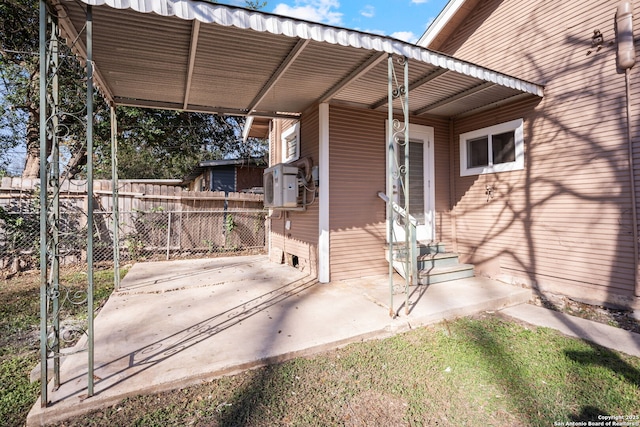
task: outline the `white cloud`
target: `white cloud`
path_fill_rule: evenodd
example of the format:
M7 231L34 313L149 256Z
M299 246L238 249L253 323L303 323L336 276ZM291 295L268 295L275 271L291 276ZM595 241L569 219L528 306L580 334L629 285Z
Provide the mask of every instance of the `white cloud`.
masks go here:
M375 16L375 10L374 6L370 5L366 5L360 12L361 15L367 18L371 18Z
M427 0L412 0L412 3L417 4L421 4L426 3L429 1Z
M398 32L394 32L389 36L403 41L405 41L411 43L416 43L418 40L418 38L413 32L409 31L402 31Z
M273 13L311 21L325 23L331 25L341 25L343 14L334 10L340 7L338 0L295 0L295 7L284 3L277 4L273 11Z
M375 29L365 29L363 30L359 28L356 28L356 30L371 34L377 34L375 35L385 36L386 34L384 31Z

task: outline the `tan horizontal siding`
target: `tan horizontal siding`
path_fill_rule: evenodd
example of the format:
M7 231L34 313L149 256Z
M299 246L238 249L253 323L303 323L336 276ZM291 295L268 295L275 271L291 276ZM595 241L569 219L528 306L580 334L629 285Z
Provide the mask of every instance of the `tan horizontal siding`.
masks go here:
M450 140L449 121L441 119L431 118L422 123L423 124L434 128L434 149L435 181L434 185L435 191L436 231L436 238L439 242L444 243L447 249L452 250L453 245L451 216L450 177Z
M559 2L551 0L543 0L523 2L515 0L507 1L494 0L481 3L441 49L445 52L513 75L532 80L537 80L548 71L573 66L578 61L589 61L597 54L586 55L590 48L590 39L594 29L601 29L607 42L613 39L613 24L617 1L603 1L595 0L580 2L579 6L571 2ZM555 54L562 48L562 55ZM605 48L596 54L605 53Z
M307 207L306 211L302 212L291 211L286 214L291 222L291 229L289 233L290 238L310 243L316 245L318 241L318 201L317 198L315 202ZM319 133L319 121L318 108L316 107L303 114L300 123L300 158L309 157L316 166L318 161ZM308 203L312 198L312 192L307 193Z
M336 280L373 274L384 274L386 264L383 249L385 241L384 227L385 219L385 203L376 195L380 191L385 191L385 115L341 107L331 106L330 111L330 132L329 137L330 167L330 256L331 280ZM358 254L366 254L370 257L368 261L362 261Z
M300 262L306 264L316 263L316 257L318 237L318 199L302 212L296 211L283 211L279 213L274 213L274 217L279 217L271 220L271 247L282 250L286 254L298 256ZM318 134L319 124L317 107L303 113L300 122L300 158L310 157L314 165L318 162ZM280 136L282 132L294 124L294 120L276 120L277 124L273 133L272 147L279 157L280 149ZM313 199L312 193L307 192L308 203ZM285 223L288 219L291 229L285 230ZM315 265L312 270L315 272Z
M446 53L522 78L545 84L545 96L539 104L518 114L525 119L525 171L463 178L456 176L455 190L458 245L466 258L482 263L497 259L503 271L536 282L554 283L573 289L632 295L633 286L633 238L627 145L625 79L616 69L614 21L618 0L593 0L580 2L579 8L574 3L543 0L524 2L513 0L492 0L483 2L470 14L441 48ZM504 109L457 121L455 135L517 117L517 111ZM640 182L640 123L634 119L632 124L636 183ZM605 43L598 52L591 47L591 37L595 28L603 32ZM640 88L632 84L632 106L635 117L640 106ZM496 197L488 202L485 195L486 185L495 185ZM640 3L634 1L635 17L640 13ZM638 72L636 66L630 73L632 83ZM456 140L454 148L457 162L459 154Z
M384 258L384 245L385 227L384 223L368 225L360 229L332 230L331 235L331 280L342 280L357 277L386 274L388 270L388 264Z
M386 135L385 126L386 114L337 106L332 106L330 112L330 233L331 280L335 280L388 273L388 264L385 260L384 248L386 236L386 205L376 194L386 190ZM447 236L451 244L451 235L449 185L449 122L431 117L411 118L411 123L435 127L435 183L437 222L437 235Z
M540 274L536 278L540 284L551 283L555 285L554 289L569 289L573 291L570 295L578 296L581 298L585 298L590 299L594 294L601 293L603 288L602 284L597 284L575 280L568 280L561 277L548 276ZM623 295L628 292L628 289L624 287L620 287L617 282L614 280L609 282L607 291L613 294ZM521 273L516 270L510 270L505 268L504 272L512 276L517 276ZM547 286L540 286L543 288L547 288Z
M581 74L563 77L563 87L555 86L543 101L520 111L514 107L456 121L454 149L457 163L459 157L458 134L520 117L525 118L525 171L456 178L456 208L458 248L464 260L480 265L497 260L503 272L535 282L544 281L565 285L572 289L593 289L630 295L633 291L633 252L625 128L620 121L621 112L620 93L609 87L606 96L602 97L603 89L595 88L592 94L578 94L579 89L585 87ZM554 96L560 97L565 89L577 91L565 102L555 102ZM494 198L487 201L486 185L494 186ZM455 173L459 176L459 164Z

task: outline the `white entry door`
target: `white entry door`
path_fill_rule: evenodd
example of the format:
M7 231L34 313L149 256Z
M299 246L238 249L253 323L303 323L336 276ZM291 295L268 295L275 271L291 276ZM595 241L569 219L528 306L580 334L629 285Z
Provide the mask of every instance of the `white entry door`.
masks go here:
M435 241L435 189L434 182L435 178L434 171L434 128L425 126L410 124L409 133L409 212L417 221L417 241L426 243ZM404 195L400 189L401 185L399 179L393 185L392 192L395 202L403 208L405 204ZM404 227L400 224L394 222L395 241L405 241ZM404 146L396 147L396 155L399 165L404 164Z

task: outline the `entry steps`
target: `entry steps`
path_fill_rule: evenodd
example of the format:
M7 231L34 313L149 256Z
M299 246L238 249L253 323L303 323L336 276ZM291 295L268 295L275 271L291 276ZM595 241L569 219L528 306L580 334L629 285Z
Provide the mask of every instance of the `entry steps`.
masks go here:
M474 277L474 266L470 264L463 264L459 263L458 254L446 251L444 244L440 243L436 244L425 244L417 243L417 252L418 284L427 285L455 280L465 278ZM405 269L406 265L405 261L409 251L406 248L404 243L394 243L393 263L394 269L404 278L406 278ZM388 262L388 245L385 249L385 257Z

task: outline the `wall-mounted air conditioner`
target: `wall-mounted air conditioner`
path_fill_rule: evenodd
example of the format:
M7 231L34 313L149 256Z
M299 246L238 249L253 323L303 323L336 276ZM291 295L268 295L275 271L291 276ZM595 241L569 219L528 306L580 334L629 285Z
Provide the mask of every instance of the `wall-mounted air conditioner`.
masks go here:
M297 207L298 189L298 178L297 180L298 171L297 167L281 163L265 169L263 177L264 189L264 206L268 208L293 208Z

